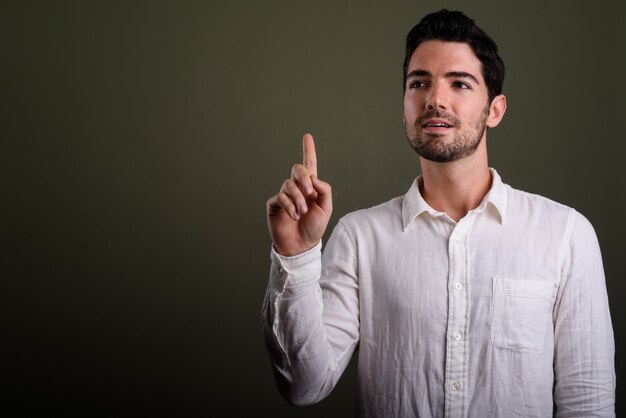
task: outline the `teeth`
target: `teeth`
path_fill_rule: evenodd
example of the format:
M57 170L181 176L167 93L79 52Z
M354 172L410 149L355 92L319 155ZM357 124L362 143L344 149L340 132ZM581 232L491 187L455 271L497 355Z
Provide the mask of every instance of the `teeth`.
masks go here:
M428 124L428 126L435 127L449 127L449 125L441 123L439 124Z

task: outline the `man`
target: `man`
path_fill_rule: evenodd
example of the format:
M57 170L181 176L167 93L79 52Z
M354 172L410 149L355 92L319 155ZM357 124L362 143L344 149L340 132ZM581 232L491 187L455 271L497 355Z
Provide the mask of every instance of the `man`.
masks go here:
M332 212L331 187L318 178L313 137L304 136L304 163L295 165L279 193L267 201L268 226L273 243L270 278L263 309L264 331L280 392L294 405L311 404L327 396L358 348L358 412L360 416L392 417L479 417L614 416L614 344L601 257L595 233L587 220L576 211L542 197L510 188L488 164L486 130L497 126L506 112L506 97L501 93L505 69L493 40L462 13L443 10L426 16L408 33L404 66L404 120L408 142L418 152L422 172L405 195L378 206L346 215L338 222L321 256L321 239Z

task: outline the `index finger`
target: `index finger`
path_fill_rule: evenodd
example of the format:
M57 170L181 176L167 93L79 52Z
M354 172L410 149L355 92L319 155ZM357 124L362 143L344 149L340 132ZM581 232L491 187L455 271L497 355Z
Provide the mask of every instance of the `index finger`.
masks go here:
M313 175L317 177L317 163L315 147L314 141L312 135L307 133L303 138L303 164L308 171L309 175Z

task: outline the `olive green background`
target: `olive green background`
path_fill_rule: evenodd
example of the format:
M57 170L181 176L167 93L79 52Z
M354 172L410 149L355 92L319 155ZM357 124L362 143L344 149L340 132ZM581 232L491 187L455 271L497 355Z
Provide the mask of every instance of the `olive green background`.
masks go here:
M301 158L301 135L311 131L316 138L320 177L332 183L335 209L331 225L346 212L370 206L404 193L419 171L417 158L404 139L401 83L404 36L425 13L444 7L463 10L496 39L507 67L508 113L500 126L489 132L490 161L507 183L577 208L594 224L603 252L617 346L617 379L625 373L620 347L624 342L625 200L626 33L623 1L438 2L434 1L271 1L260 2L4 1L0 7L1 47L1 252L1 412L17 415L37 407L89 416L181 416L353 416L356 374L353 363L329 398L314 407L292 408L278 395L263 343L260 311L268 274L270 242L265 226L265 203ZM626 394L618 385L618 399Z

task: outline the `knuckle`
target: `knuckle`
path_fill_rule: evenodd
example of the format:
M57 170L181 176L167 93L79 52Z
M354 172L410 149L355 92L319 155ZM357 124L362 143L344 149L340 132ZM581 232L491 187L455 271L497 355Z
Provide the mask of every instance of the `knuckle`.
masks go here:
M285 195L283 195L279 198L278 203L283 209L288 210L292 204L288 197Z
M295 164L292 170L292 178L298 181L302 181L302 178L306 177L308 173L307 169L302 165L300 164Z
M281 191L283 191L289 188L293 184L293 180L292 179L288 179L283 182L281 187Z

